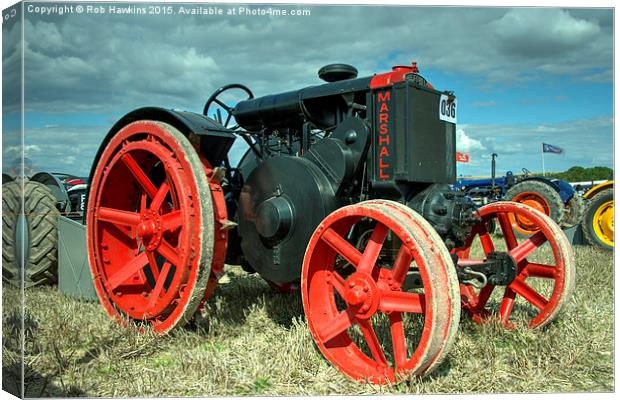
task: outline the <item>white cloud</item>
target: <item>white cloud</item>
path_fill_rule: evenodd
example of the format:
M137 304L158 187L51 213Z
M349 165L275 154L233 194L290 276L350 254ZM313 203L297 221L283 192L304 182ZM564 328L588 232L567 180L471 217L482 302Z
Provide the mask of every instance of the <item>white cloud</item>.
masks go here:
M25 130L23 151L24 157L29 159L32 163L33 172L45 171L50 172L60 172L74 174L82 176L88 176L93 159L109 127L100 127L80 126L74 127L52 126ZM15 160L21 158L20 145L11 145L2 147L3 169L6 173ZM18 131L5 132L10 136L18 137Z
M613 146L613 120L609 115L595 118L567 121L552 124L536 125L529 124L483 125L467 125L466 129L471 140L479 140L484 150L472 150L470 156L471 164L457 164L459 174L472 175L488 174L490 162L481 162L481 168L472 163L481 160L490 160L490 153L498 153L497 166L498 173L502 174L509 170L520 171L524 167L537 172L542 171L541 147L543 142L558 146L565 150L563 155L545 154L545 166L547 171L562 171L574 166L592 167L597 166L604 166L613 167L613 155L610 150Z
M486 150L480 140L474 139L468 136L465 132L463 128L457 128L456 133L456 145L457 151L468 152L476 150L481 150L479 151Z
M41 152L42 150L40 146L36 144L30 144L28 145L24 145L23 150L24 148L24 152L27 156L31 156Z

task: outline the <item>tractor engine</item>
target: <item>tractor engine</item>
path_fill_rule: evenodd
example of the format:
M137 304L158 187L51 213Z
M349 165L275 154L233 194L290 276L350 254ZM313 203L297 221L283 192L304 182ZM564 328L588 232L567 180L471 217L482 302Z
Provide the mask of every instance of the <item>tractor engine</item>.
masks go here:
M392 199L407 205L428 220L450 248L462 245L474 221L474 206L461 194L451 191L450 186L455 180L455 120L450 118L451 108L454 117L456 107L453 93L437 91L420 75L415 63L411 66L397 66L389 73L357 79L357 69L343 64L328 65L319 71L319 76L328 83L299 90L240 101L232 110L237 124L257 138L239 166L242 184L239 191L237 218L241 250L249 265L266 279L279 283L290 282L299 279L305 247L314 230L327 215L341 206L375 198Z

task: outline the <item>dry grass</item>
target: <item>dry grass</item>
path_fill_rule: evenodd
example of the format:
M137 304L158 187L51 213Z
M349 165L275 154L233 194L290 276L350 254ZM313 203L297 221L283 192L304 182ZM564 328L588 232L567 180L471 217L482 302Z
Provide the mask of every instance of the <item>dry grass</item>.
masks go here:
M478 325L463 317L456 343L446 361L433 376L392 387L378 387L351 382L329 365L315 347L306 325L299 296L274 293L257 275L248 275L236 268L229 268L230 283L220 286L208 305L209 329L181 329L165 337L138 334L135 330L122 329L110 321L99 304L70 299L50 287L27 290L25 298L25 362L26 396L87 396L91 397L150 396L310 395L400 393L452 393L613 391L613 260L611 254L586 247L577 247L577 286L571 303L557 321L541 331L531 331L526 329L506 330L496 324ZM14 392L18 378L19 296L16 290L5 286L3 293L3 388Z

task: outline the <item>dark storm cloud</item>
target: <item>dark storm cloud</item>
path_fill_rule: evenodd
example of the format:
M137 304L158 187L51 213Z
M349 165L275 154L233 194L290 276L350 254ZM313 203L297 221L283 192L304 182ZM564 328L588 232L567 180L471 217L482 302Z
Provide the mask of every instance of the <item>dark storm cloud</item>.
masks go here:
M589 50L588 44L595 41L601 30L599 26L593 22L574 18L568 11L541 9L516 9L508 12L500 19L493 22L498 38L498 48L507 56L516 58L553 59L559 56L566 56L580 49Z
M20 110L21 104L21 82L19 78L21 77L21 44L20 46L21 26L20 19L16 16L19 11L18 5L4 10L3 17L9 18L2 24L2 58L3 62L2 69L3 78L2 93L3 98L2 103L4 117L8 113L14 113Z
M568 9L567 11L573 16L578 19L593 21L597 24L603 29L611 31L613 28L613 13L608 9L589 9L579 8L577 9Z
M351 63L364 75L385 69L385 65L417 60L423 69L434 68L448 73L477 75L492 81L508 81L534 77L544 73L579 75L580 80L611 80L612 46L609 11L593 10L466 8L361 7L310 7L312 15L308 17L246 17L115 15L65 15L61 17L37 17L27 14L26 30L26 107L31 110L59 112L68 111L94 111L115 112L145 105L160 105L198 110L210 92L223 84L239 81L247 84L260 95L318 83L316 72L320 66L335 61Z

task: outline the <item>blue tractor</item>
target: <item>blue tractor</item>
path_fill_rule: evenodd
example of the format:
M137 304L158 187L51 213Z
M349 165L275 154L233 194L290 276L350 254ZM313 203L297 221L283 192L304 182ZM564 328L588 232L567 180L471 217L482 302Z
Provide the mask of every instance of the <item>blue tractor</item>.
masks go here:
M460 179L452 186L457 190L463 192L468 196L479 206L492 202L502 200L517 202L528 205L548 215L563 228L571 228L580 222L584 212L585 204L583 199L568 182L563 180L532 175L525 167L522 175L515 175L509 170L505 176L495 177L495 159L498 155L493 152L491 164L491 178L473 179ZM524 235L529 235L537 231L530 221L514 217L511 221L516 231Z

